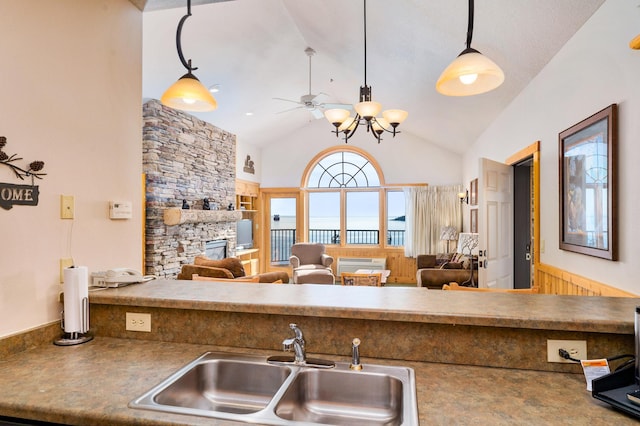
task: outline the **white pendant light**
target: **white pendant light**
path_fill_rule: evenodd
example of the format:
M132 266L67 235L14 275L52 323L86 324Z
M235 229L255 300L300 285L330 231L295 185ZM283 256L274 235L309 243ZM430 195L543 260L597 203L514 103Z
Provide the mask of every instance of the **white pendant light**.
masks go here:
M473 33L474 7L474 0L469 0L469 15L466 48L442 73L436 84L436 90L443 95L452 96L467 96L481 94L492 90L500 86L504 81L504 74L500 67L491 60L470 46Z
M186 61L183 55L181 45L181 35L182 27L187 18L191 16L191 0L187 0L187 14L183 16L179 23L177 30L176 41L177 49L180 60L188 72L184 75L175 83L167 89L161 98L161 103L172 108L185 111L202 112L211 111L217 109L217 102L210 92L192 73L198 67L192 67L191 60Z

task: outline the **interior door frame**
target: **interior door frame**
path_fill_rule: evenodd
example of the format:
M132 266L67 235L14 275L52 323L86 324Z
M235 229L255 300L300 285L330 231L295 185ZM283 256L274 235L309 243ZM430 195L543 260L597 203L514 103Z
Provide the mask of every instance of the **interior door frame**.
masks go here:
M296 201L296 242L299 241L304 226L303 215L304 209L302 203L303 201L301 192L299 188L260 188L260 211L262 227L260 233L263 244L260 253L260 262L263 267L265 272L276 271L290 271L289 265L285 265L279 266L271 264L271 242L270 238L271 200L275 198L294 198Z
M532 258L533 277L531 282L531 286L536 285L536 272L540 263L541 244L540 235L540 141L537 141L530 145L510 156L506 159L505 163L512 166L530 158L532 159L533 176L532 177L533 194L532 216L534 224L533 230L532 253Z

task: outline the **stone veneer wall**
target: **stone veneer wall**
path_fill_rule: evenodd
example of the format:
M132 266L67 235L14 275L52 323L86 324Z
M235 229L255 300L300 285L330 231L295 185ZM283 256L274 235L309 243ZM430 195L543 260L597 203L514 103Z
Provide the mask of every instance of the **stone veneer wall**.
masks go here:
M146 224L145 273L167 278L175 278L183 263L192 263L194 256L203 253L206 241L218 239L228 239L227 253L232 256L235 252L236 240L236 223L232 221L225 222L193 223L170 226L163 223L163 211L169 207L180 207L184 198L194 209L202 209L204 198L208 198L213 205L222 208L235 203L235 191L236 137L189 114L166 107L156 100L150 100L143 105L143 170L146 175Z

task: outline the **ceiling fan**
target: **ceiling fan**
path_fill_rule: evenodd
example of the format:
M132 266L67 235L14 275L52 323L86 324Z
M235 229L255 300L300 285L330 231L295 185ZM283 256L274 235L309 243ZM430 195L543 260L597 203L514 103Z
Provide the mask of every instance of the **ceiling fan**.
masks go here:
M272 98L274 99L298 104L298 106L279 112L280 114L298 109L304 109L310 112L316 120L323 117L323 109L328 109L339 108L351 110L354 107L350 104L325 103L319 102L317 98L323 95L328 96L326 93L321 92L317 94L312 94L311 89L311 58L316 53L314 49L310 47L306 47L305 52L309 59L309 90L308 94L302 95L298 101L282 98Z

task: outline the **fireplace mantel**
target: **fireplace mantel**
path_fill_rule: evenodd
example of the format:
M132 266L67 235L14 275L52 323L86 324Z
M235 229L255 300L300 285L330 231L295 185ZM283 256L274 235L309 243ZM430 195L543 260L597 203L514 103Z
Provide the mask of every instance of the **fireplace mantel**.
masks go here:
M242 217L242 212L235 210L230 211L226 210L196 210L176 208L168 208L164 210L163 219L165 224L170 226L191 223L229 222L238 222Z

